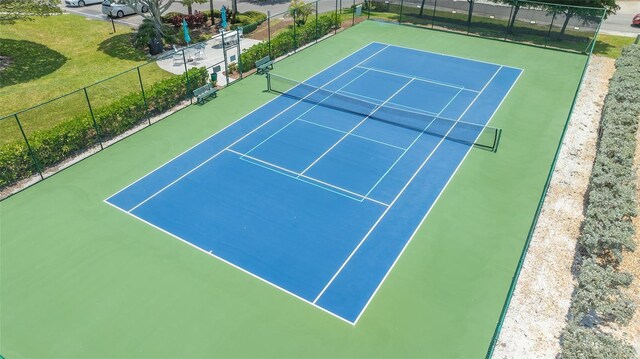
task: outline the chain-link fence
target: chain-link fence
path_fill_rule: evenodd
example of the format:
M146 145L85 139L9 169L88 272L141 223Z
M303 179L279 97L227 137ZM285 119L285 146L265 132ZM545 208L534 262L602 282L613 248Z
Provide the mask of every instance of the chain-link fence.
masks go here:
M228 31L218 32L205 41L163 53L144 64L91 85L0 119L0 199L14 193L17 189L38 181L106 147L127 135L152 124L169 113L192 103L192 91L209 81L219 88L225 87L253 72L256 60L269 55L273 60L289 55L366 19L362 0L319 0L279 14L243 13L255 22L232 24Z
M568 6L524 0L515 0L511 3L496 3L485 1L463 0L377 0L366 2L367 17L373 19L457 32L552 48L586 53L590 52L605 14L605 9L574 6Z

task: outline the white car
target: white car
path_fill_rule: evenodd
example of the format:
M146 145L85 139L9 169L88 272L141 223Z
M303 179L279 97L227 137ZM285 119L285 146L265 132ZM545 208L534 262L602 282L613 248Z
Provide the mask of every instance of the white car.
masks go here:
M126 15L129 15L137 13L143 13L148 11L148 7L142 4L138 4L138 7L137 11L130 7L122 0L104 0L102 3L102 13L108 16L112 17L116 17L120 18Z
M65 0L65 5L68 6L79 6L81 7L86 5L97 4L102 2L102 0Z

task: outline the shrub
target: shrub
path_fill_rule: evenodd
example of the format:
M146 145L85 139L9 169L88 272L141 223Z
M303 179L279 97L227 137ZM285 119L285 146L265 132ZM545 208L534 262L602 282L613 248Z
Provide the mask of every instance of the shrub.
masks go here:
M597 359L630 359L635 357L633 347L609 335L598 330L593 330L571 322L564 332L562 338L562 350L560 356L563 359L582 359L586 358Z
M288 29L281 32L271 39L271 51L274 58L282 56L294 50L295 46L299 47L309 43L315 40L316 32L316 24L317 26L317 36L321 37L327 34L340 24L339 19L333 14L323 14L318 17L317 24L315 19L309 21L304 25L296 28L296 35L295 39L293 29ZM255 68L255 62L261 58L269 55L269 46L266 42L262 42L253 46L241 54L242 71L245 72Z
M206 14L202 12L196 12L191 15L178 13L176 12L172 12L161 18L163 21L168 23L176 27L182 27L182 20L185 19L189 28L202 27L206 22L208 18Z
M636 305L621 289L631 284L631 275L616 271L626 251L635 250L633 239L635 228L631 220L637 215L636 180L633 163L636 147L636 137L640 112L640 70L640 46L631 45L623 50L623 54L616 62L616 71L611 81L603 112L601 138L590 180L590 187L576 262L580 263L578 275L578 285L573 295L569 313L569 322L562 335L562 358L634 358L634 349L621 339L616 339L611 334L601 330L601 326L611 323L626 325L634 313Z
M102 141L121 134L135 126L148 116L161 113L176 105L187 96L185 76L175 76L158 82L149 87L145 92L147 103L146 107L142 94L137 92L128 94L109 104L93 109L94 116ZM72 118L51 128L35 132L29 138L30 144L40 165L46 168L55 165L96 144L98 139L93 122L88 115ZM4 188L37 172L34 166L26 144L19 141L0 146L0 188ZM191 90L205 84L209 75L205 68L195 68L188 71Z

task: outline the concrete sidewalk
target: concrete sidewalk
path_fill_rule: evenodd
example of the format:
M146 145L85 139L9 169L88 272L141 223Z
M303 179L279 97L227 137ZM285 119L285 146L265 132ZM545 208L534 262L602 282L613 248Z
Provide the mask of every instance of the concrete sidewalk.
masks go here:
M216 35L212 39L200 44L204 44L204 56L200 58L196 58L197 48L194 44L187 48L178 49L185 51L184 57L187 61L186 68L189 69L196 67L209 67L220 64L221 71L226 71L224 60L224 53L220 41L220 35ZM182 74L185 72L185 65L182 59L181 51L177 52L172 51L165 52L157 62L158 66L164 70L176 74ZM227 63L237 62L238 52L236 46L226 46ZM240 52L242 53L252 46L261 42L258 40L247 38L240 38ZM226 85L225 77L222 73L218 73L218 83L221 85ZM229 78L228 83L234 80ZM176 59L174 59L174 54L177 54ZM233 62L231 57L235 57Z

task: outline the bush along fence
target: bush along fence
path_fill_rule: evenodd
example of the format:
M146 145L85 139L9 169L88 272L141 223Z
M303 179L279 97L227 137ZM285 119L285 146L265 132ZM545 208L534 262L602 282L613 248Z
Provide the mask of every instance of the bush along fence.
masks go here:
M574 292L569 312L568 323L561 337L562 358L633 358L636 354L625 338L613 336L608 329L611 323L622 326L627 325L634 314L636 303L621 289L630 285L633 277L628 273L619 272L619 267L625 252L636 250L633 240L634 228L631 218L637 215L636 178L633 161L637 145L636 140L640 111L640 46L632 45L624 50L622 55L616 62L616 71L611 81L602 117L600 141L591 177L585 217L576 255L577 273L577 287Z
M376 0L367 2L368 18L397 22L402 24L446 30L528 44L579 52L589 52L595 40L606 10L602 8L595 8L554 4L534 1L521 0L485 2L470 0L462 1L454 0Z
M151 124L150 118L170 109L191 96L190 89L204 85L208 77L207 71L203 68L192 68L186 75L171 77L157 82L145 89L140 77L140 91L127 94L107 104L92 107L87 87L74 93L85 94L86 113L62 121L52 127L30 132L24 130L30 124L20 119L23 112L5 118L0 121L14 121L23 138L0 145L0 190L22 180L38 174L42 180L46 171L75 156L95 146L102 148L108 141L141 124Z

